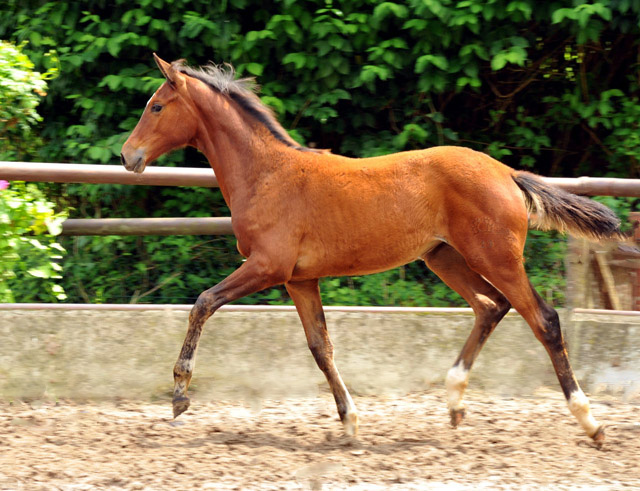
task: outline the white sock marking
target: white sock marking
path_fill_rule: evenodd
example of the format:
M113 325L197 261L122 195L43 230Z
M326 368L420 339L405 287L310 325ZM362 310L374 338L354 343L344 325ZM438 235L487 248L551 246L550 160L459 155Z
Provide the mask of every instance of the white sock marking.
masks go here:
M448 405L449 409L460 409L463 407L462 400L464 392L468 384L469 371L463 367L462 361L449 369L446 379L446 385L448 400Z
M577 419L589 436L593 436L600 426L592 415L591 413L588 399L581 389L579 389L571 394L568 401L568 405L571 412Z

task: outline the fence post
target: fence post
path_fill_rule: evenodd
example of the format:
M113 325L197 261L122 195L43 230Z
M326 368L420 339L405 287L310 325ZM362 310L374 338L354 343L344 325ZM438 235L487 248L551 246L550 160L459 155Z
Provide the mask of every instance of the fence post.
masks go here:
M633 281L634 281L633 289L632 293L633 297L632 302L632 309L637 311L640 310L640 268L636 268ZM631 212L629 215L629 221L633 224L634 228L634 233L633 237L635 242L636 243L640 242L640 212Z

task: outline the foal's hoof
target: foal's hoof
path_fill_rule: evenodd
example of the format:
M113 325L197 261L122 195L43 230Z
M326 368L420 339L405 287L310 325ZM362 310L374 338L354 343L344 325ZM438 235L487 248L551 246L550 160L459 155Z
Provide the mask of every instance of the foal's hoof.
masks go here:
M176 418L188 409L190 405L190 401L188 397L184 396L174 397L173 402L172 400L173 406L173 412L174 418Z
M595 443L599 446L603 446L605 439L605 425L600 425L596 431L591 437Z
M464 418L466 414L466 410L465 408L462 408L458 409L450 409L450 421L453 428L457 428L457 427Z
M348 436L353 437L357 436L358 433L359 421L357 413L349 413L344 416L343 422L345 434Z

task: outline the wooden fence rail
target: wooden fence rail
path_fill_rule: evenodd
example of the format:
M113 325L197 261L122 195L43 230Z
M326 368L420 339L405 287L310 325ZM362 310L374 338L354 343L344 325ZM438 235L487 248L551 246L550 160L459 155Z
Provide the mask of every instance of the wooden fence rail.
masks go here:
M126 171L122 165L63 164L57 163L9 162L0 160L0 179L41 182L112 184L171 186L184 186L217 187L218 183L217 179L211 168L201 168L147 167L142 175Z
M57 163L10 162L0 161L0 179L11 180L70 183L146 185L163 186L185 186L218 187L218 181L212 170L208 168L148 167L142 175L129 172L119 165L64 164ZM232 234L231 221L227 216L217 218L148 218L126 219L111 218L105 219L70 219L64 222L62 235L217 235ZM579 178L544 178L545 181L577 194L592 196L615 196L640 197L640 179L626 179L581 177Z
M142 175L126 171L121 165L64 164L56 163L15 162L0 161L0 179L48 182L121 184L140 185L217 187L219 182L210 168L147 167ZM573 178L552 178L544 177L545 181L577 194L592 196L640 197L640 179L604 178L585 177Z
M68 219L63 222L61 235L68 236L104 236L108 235L129 236L143 236L156 235L160 236L179 235L229 235L233 234L230 217L188 217L186 218L117 218L95 219Z

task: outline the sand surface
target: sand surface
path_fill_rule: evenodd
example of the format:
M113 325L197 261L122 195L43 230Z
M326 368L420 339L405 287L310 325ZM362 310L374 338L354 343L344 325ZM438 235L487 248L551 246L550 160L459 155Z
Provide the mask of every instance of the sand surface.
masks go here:
M607 424L607 443L599 449L586 437L570 414L559 392L542 390L528 398L503 398L470 391L467 400L467 420L455 431L448 424L444 388L440 387L403 396L355 396L361 419L360 435L356 440L343 436L330 394L324 393L316 397L268 400L257 403L193 401L192 408L177 420L171 418L169 403L111 402L106 403L52 402L0 402L0 490L9 489L160 489L333 489L368 490L401 489L615 489L640 487L640 406L635 402L624 402L604 395L592 397L592 408L597 418Z

